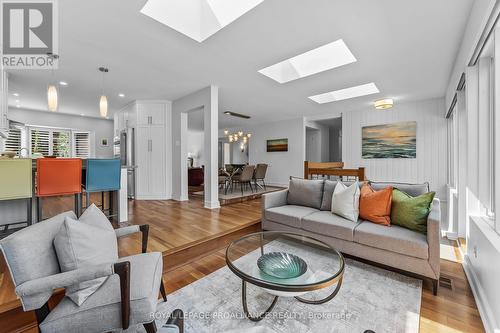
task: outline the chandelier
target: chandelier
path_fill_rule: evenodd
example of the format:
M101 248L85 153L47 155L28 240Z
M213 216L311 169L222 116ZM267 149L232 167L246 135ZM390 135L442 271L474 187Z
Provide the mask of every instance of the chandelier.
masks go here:
M224 131L224 135L227 136L229 142L231 143L241 142L242 145L247 144L248 140L250 139L252 134L250 133L245 133L242 131L238 131L234 133L230 133L227 129L225 130Z

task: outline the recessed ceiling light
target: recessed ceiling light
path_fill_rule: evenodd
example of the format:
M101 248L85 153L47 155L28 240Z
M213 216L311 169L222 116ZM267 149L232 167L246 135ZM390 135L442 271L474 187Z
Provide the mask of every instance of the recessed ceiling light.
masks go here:
M125 94L121 93L119 93L118 96L122 98L125 97Z
M85 116L85 114L83 113L81 113L80 116Z
M389 98L387 99L376 100L374 103L375 108L381 110L392 108L394 103L393 101L394 100Z
M16 99L15 102L18 103L21 101L18 99Z
M330 43L319 47L283 61L258 71L260 73L280 83L284 83L315 74L338 67L357 61L342 39Z
M163 0L148 0L141 10L142 14L146 15L199 42L203 41L246 13L264 1L262 0L171 0L167 1Z
M17 109L18 108L22 107L20 105L16 105Z
M60 81L59 84L63 86L67 86L68 84L68 83L64 81Z
M352 87L334 91L312 96L309 96L310 99L320 104L326 103L348 99L363 96L372 94L379 93L379 91L374 82L370 83Z
M13 96L18 97L19 95L19 93L13 93Z

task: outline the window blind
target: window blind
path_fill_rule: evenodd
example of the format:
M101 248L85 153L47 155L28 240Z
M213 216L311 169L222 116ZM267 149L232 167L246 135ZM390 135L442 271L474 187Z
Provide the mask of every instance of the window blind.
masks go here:
M10 128L8 132L8 137L5 142L4 147L5 147L5 151L18 152L21 148L21 130L17 128Z
M74 152L74 156L80 158L89 158L90 156L90 141L89 132L73 132Z
M50 148L50 131L48 130L35 129L31 129L30 133L31 149L32 154L36 153L40 153L44 156L48 156L51 155Z

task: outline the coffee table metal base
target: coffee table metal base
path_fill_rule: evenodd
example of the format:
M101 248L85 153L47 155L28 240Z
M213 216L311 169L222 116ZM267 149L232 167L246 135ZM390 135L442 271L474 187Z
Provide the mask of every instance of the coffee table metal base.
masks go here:
M251 320L252 321L256 322L260 321L273 309L277 302L279 297L277 296L274 297L273 301L268 309L263 312L263 313L256 317L251 316L248 310L247 302L246 289L246 281L242 280L242 300L244 312L247 318Z
M271 312L275 306L278 300L279 296L275 296L269 308L259 315L255 317L250 315L248 308L247 302L246 281L242 280L242 297L243 309L246 316L249 320L256 322L260 321L265 318L267 314ZM323 304L333 299L338 293L341 287L342 283L343 277L341 276L337 283L335 290L328 296L320 300L310 300L306 299L296 296L294 298L303 303L316 305Z

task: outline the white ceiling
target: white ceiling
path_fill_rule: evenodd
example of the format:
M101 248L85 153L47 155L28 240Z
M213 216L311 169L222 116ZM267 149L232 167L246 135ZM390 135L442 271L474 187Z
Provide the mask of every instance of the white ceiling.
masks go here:
M366 107L375 99L381 97L392 97L398 102L443 96L473 1L469 0L426 0L412 1L390 0L312 0L267 0L204 41L200 43L140 13L147 0L59 0L60 22L60 67L55 74L57 79L69 82L68 87L60 87L60 112L98 116L98 99L101 87L101 76L97 69L101 64L110 68L106 78L106 87L111 113L134 99L176 99L211 84L220 86L220 128L304 116L311 116L342 111L347 112ZM356 58L357 62L284 84L280 84L257 72L261 68L342 38ZM23 108L46 109L46 86L50 77L50 71L11 71L10 92L20 92L20 103ZM312 95L362 84L373 81L381 92L373 95L320 105L307 98ZM252 119L244 120L223 115L226 110L251 115ZM10 95L9 104L14 105L17 98ZM124 93L126 98L119 98L117 93Z

